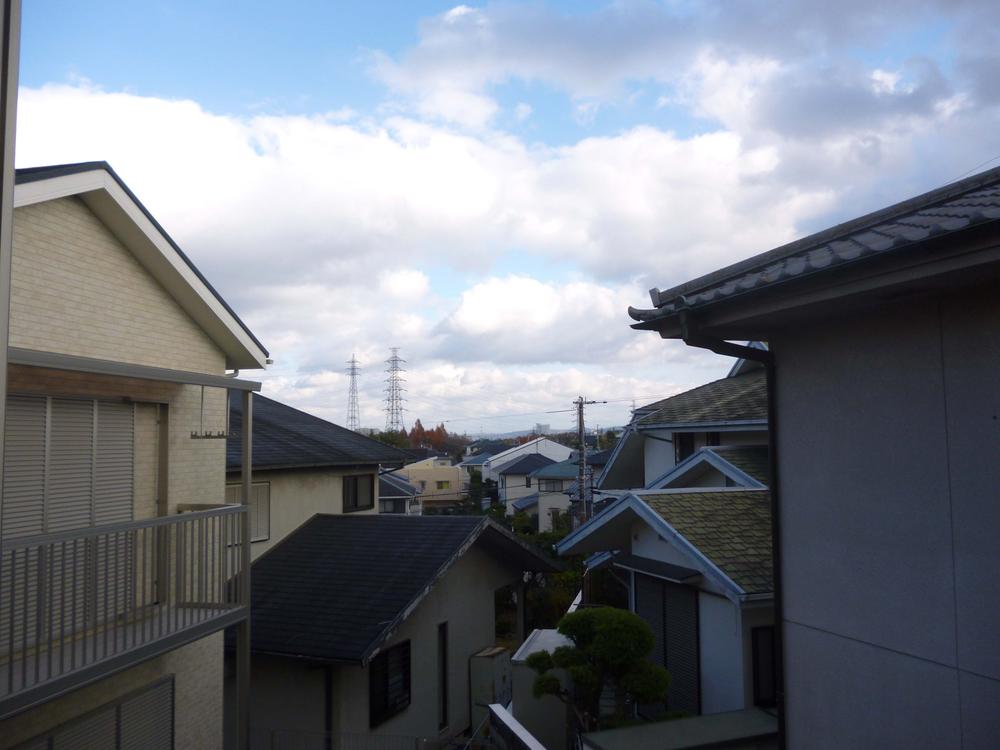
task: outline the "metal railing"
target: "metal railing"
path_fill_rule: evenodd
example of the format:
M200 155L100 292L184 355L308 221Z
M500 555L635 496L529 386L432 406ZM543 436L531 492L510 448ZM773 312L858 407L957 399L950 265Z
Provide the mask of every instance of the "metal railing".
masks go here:
M247 611L239 581L247 518L244 506L227 507L133 522L70 530L2 541L0 545L0 716L109 672L163 652L241 619Z
M432 739L371 733L313 732L298 730L280 730L257 727L251 730L250 750L480 750L497 748L496 744L488 739L480 738L474 739L459 737Z

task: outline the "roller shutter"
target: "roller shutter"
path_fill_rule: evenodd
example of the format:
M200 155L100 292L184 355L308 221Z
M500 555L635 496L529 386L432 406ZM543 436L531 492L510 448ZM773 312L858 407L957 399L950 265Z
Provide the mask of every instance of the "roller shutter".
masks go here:
M138 750L171 750L174 746L174 682L172 676L60 726L17 747L17 750Z

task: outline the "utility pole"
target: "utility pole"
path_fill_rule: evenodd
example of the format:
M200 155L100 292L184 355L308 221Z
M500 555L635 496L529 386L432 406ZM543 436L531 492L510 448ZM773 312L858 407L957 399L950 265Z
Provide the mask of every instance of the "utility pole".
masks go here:
M346 371L350 377L347 423L347 429L357 432L360 428L357 380L358 374L360 370L356 355L352 352L352 359L346 363L349 365Z
M580 446L579 457L578 485L582 510L582 520L587 521L592 516L592 492L587 485L587 474L584 407L586 405L601 403L607 403L607 401L601 401L587 400L581 395L575 402L578 414L578 438Z
M386 361L387 366L386 370L387 374L385 391L386 395L385 403L386 419L385 430L399 432L404 430L402 415L404 398L401 394L406 390L402 387L403 381L402 374L405 370L402 365L406 362L398 356L399 347L390 348L391 356Z

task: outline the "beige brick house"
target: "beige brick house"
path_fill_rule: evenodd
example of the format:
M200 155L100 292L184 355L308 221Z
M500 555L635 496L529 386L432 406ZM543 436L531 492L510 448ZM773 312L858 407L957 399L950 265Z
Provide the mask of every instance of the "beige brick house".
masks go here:
M19 170L15 195L7 408L0 530L0 747L74 747L213 748L223 746L223 630L230 626L244 635L250 606L242 571L249 562L246 507L225 504L225 435L228 428L227 391L242 392L246 428L253 422L250 395L260 385L226 375L226 370L264 367L268 353L106 163Z

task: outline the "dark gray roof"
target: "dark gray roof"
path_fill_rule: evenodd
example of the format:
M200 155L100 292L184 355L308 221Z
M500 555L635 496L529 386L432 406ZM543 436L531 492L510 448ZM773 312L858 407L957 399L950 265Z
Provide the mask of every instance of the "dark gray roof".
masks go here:
M383 473L379 475L379 498L398 497L412 497L417 495L420 491L417 487L409 483L403 478L391 473Z
M744 421L767 422L767 400L766 374L763 369L756 369L737 376L724 378L643 407L644 416L637 421L638 426L706 424Z
M527 475L537 470L555 463L554 460L542 454L536 453L532 453L519 458L512 462L505 465L498 474L505 475Z
M764 445L728 445L709 448L727 462L739 469L765 486L769 486L769 475L768 446Z
M481 516L316 515L252 564L252 647L253 651L326 662L366 662L457 559L473 544L509 564L516 577L517 570L552 571L559 567L489 519Z
M240 326L255 344L268 356L267 350L235 312L170 236L142 203L105 160L88 162L16 169L15 184L27 184L38 181L99 170L107 172L136 205L192 271Z
M609 558L608 563L617 567L646 573L675 582L684 583L701 577L701 573L693 569L657 560L629 554L620 553Z
M458 465L463 466L480 466L486 462L493 454L489 453L480 453L465 459Z
M402 466L405 455L397 449L276 401L256 394L253 399L253 470L284 468L368 466L378 465ZM227 471L237 471L241 465L241 444L242 404L239 391L230 391L230 437L227 441Z
M655 328L657 320L670 317L685 309L692 309L849 265L864 262L890 254L904 253L923 242L1000 220L1000 168L995 168L823 231L727 267L665 291L654 289L649 292L655 308L651 310L629 308L629 315L638 322L635 328Z

